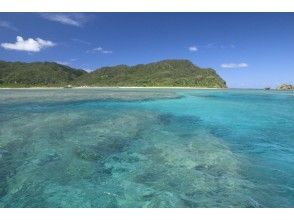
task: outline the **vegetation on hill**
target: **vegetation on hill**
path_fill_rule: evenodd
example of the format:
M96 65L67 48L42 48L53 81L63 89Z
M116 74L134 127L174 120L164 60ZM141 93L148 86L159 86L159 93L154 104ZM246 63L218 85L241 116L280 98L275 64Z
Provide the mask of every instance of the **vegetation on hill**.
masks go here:
M179 87L202 87L223 88L227 87L225 81L211 68L205 69L197 67L191 62L187 60L166 60L143 65L143 64L132 66L120 65L112 67L106 67L100 68L90 73L80 70L75 69L55 63L43 62L30 63L8 62L0 61L0 86L10 86L12 85L16 87L29 86L65 86L69 84L76 86L147 86L154 87L158 86Z
M74 69L70 67L62 65L52 62L38 62L30 63L12 62L8 62L0 61L0 85L7 85L16 87L37 86L63 86L73 81L78 77L86 73L86 71Z

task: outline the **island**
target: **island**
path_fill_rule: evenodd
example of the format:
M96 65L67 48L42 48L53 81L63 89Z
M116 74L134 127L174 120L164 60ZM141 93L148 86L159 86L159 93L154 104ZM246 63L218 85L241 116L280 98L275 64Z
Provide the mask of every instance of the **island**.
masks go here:
M65 88L80 87L183 87L216 88L226 88L226 82L218 75L214 69L210 68L201 68L195 65L190 60L165 60L146 64L141 64L133 66L121 65L99 68L89 73L80 69L75 69L71 67L53 62L35 62L29 63L0 61L0 87L47 87L61 87Z
M294 90L294 85L288 84L283 84L279 86L276 88L279 90Z

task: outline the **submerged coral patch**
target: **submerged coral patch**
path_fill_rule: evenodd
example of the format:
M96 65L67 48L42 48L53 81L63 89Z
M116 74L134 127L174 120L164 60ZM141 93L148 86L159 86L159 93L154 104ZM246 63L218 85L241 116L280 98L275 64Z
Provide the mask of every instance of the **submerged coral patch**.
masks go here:
M291 165L293 157L289 136L291 128L290 124L281 128L282 133L275 129L269 129L270 122L262 113L251 111L244 117L245 110L258 107L255 99L239 111L234 110L244 102L234 104L238 98L234 98L231 106L214 96L214 101L201 96L201 101L196 101L194 96L187 95L184 99L161 99L150 101L129 102L97 100L83 102L69 101L44 102L30 105L21 101L17 105L2 102L0 136L0 207L7 207L252 207L277 206L277 202L271 199L273 194L286 208L293 204L291 198L293 194L289 185L293 179L292 166L286 167L278 157L282 156ZM272 113L272 120L292 120L286 106L280 114ZM267 103L267 110L275 112L273 107ZM221 110L209 107L216 104ZM260 120L257 124L254 120L257 116ZM274 174L282 178L273 179ZM265 183L270 188L265 188Z

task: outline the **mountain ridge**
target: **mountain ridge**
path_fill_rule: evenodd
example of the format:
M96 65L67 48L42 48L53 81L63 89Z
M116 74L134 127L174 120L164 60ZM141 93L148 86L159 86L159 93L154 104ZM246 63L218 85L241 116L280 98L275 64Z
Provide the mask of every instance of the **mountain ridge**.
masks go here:
M54 62L32 62L32 63L0 61L0 86L21 87L44 86L65 86L69 85L78 86L99 86L103 87L108 86L116 86L160 87L198 87L221 88L226 88L226 82L218 75L214 69L210 68L201 68L193 64L191 61L183 59L169 59L145 64L139 64L132 66L122 64L114 66L108 66L99 68L89 73L83 70L74 68Z

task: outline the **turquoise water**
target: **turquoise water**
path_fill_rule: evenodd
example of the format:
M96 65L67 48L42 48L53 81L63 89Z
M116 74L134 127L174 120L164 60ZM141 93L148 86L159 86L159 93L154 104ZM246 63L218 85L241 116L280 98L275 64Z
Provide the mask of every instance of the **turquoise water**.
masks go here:
M0 90L0 207L294 207L294 92L250 90L134 90L61 89L59 90Z

